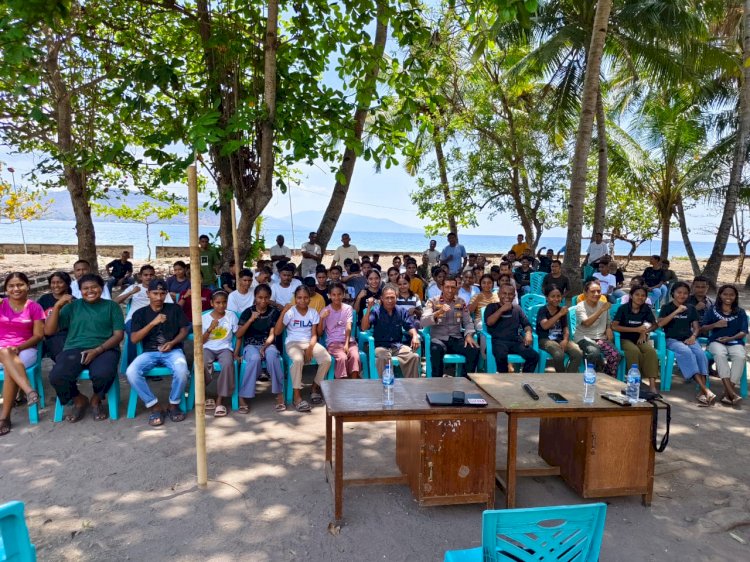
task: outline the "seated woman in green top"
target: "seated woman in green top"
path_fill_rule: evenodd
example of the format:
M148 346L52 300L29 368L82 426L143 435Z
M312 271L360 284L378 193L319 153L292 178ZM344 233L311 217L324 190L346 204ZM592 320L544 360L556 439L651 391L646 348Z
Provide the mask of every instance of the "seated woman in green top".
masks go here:
M120 355L119 346L124 334L124 318L119 305L112 301L101 298L104 285L103 279L97 274L85 274L79 281L82 298L74 301L70 295L64 295L59 298L50 312L44 327L45 336L52 336L59 329L67 329L68 333L63 350L57 357L56 363L48 376L63 406L73 400L73 408L66 418L70 422L80 422L90 404L95 421L107 419L106 410L103 406L102 401L113 383L117 384L117 369ZM90 400L79 392L76 381L81 372L85 369L89 370L94 392Z

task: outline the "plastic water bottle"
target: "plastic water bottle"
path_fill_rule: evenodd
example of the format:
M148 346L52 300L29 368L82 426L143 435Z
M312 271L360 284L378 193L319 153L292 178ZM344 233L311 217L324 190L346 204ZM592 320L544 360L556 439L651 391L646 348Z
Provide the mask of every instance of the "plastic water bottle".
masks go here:
M394 376L390 360L386 365L382 374L383 392L383 406L394 406Z
M637 364L633 364L627 374L626 381L627 385L626 390L627 399L632 403L638 402L641 382L641 375Z
M585 372L584 373L584 382L583 403L590 404L594 402L596 390L596 372L593 366L587 363Z

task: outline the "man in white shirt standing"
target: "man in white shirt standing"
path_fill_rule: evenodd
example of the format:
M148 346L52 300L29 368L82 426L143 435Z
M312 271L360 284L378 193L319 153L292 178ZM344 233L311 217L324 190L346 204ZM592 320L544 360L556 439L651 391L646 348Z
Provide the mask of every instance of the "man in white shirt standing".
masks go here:
M291 249L284 245L285 240L283 235L278 235L276 238L276 245L271 247L269 250L270 258L276 270L277 270L288 262L289 262L292 256Z
M603 234L599 232L595 234L594 241L590 243L584 262L587 265L597 268L601 258L608 255L608 248L607 244L603 242Z
M437 240L430 240L429 244L429 248L422 255L428 258L428 271L431 271L434 266L438 265L440 257L440 251L436 250Z
M341 238L342 244L335 251L333 257L332 266L338 264L343 264L347 258L351 259L353 263L360 263L359 255L357 247L349 243L351 239L348 233L344 233Z
M316 243L317 239L317 232L309 232L309 242L302 244L301 248L302 252L301 269L302 278L315 275L316 266L322 261L322 248Z

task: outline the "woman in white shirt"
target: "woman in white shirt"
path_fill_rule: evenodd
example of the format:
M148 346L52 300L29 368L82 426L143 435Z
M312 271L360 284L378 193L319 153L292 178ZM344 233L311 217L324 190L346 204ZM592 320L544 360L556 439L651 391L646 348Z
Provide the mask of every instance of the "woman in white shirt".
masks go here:
M290 369L294 395L293 402L298 412L310 412L311 404L301 398L303 366L314 358L317 363L317 372L312 386L311 401L313 405L320 405L324 402L319 388L330 366L331 360L330 356L323 346L317 342L317 325L320 320L318 312L309 307L310 295L309 289L303 284L294 290L294 303L289 303L283 308L281 316L277 322L274 331L277 336L281 335L286 328L285 346L286 352L292 362Z
M212 404L210 400L206 400L206 409L214 408L214 417L222 417L227 415L227 409L222 403L222 399L232 397L234 389L233 335L237 331L238 319L235 313L227 310L228 294L222 290L217 290L211 297L212 310L204 312L202 316L202 324L207 327L202 336L205 379L207 385L214 379L214 362L219 362L221 368L217 382L217 398Z

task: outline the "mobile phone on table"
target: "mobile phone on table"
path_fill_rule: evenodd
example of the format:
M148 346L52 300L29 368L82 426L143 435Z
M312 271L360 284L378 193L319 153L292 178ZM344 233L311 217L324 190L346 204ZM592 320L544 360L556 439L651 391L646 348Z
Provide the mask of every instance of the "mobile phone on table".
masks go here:
M547 393L548 397L554 401L556 403L564 404L569 402L568 401L563 395L562 395L558 393L554 392L549 392L551 393Z
M465 403L465 393L462 391L453 391L452 394L452 403L455 404L461 405Z

